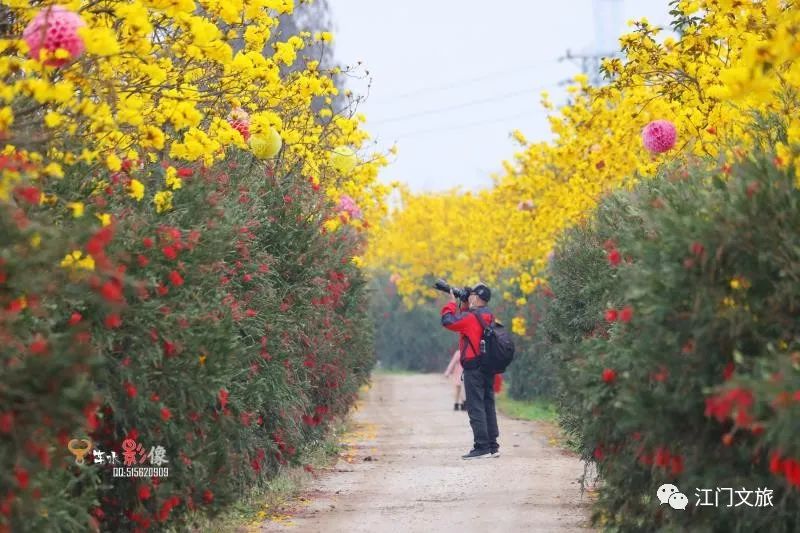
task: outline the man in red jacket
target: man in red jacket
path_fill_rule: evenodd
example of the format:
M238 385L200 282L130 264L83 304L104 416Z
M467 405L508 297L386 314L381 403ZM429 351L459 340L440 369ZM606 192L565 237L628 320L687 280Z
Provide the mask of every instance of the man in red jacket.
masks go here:
M479 313L485 324L493 322L494 317L487 305L491 297L491 291L485 284L480 283L471 289L468 301L458 308L457 301L451 290L451 301L442 308L441 315L442 326L460 334L460 350L467 409L470 422L474 437L474 448L467 454L462 456L463 459L474 459L490 457L499 457L498 430L493 386L494 376L483 372L480 367L481 342L483 330L475 314Z

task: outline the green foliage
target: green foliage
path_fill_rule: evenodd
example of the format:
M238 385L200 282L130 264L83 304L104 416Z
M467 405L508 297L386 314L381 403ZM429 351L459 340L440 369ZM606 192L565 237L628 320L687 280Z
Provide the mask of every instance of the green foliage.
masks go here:
M395 370L404 370L422 372L440 372L445 369L453 352L457 347L458 340L455 334L441 327L440 307L434 302L416 306L412 310L407 309L402 300L397 294L395 288L386 275L375 274L370 286L370 301L375 339L375 348L378 360L384 368Z
M538 290L528 298L528 304L518 315L524 317L528 325L527 337L518 339L515 346L516 350L514 359L504 375L508 384L508 393L511 398L522 401L541 400L550 401L555 397L557 385L557 368L552 345L546 334L541 321L550 302L551 293L547 290Z
M800 196L793 171L777 167L768 151L710 172L691 164L666 170L662 176L605 199L589 222L569 232L558 246L548 274L554 296L542 321L560 366L560 405L563 424L585 459L596 461L603 481L595 508L594 520L611 530L796 531L800 524L800 449L797 442L800 377L800 284ZM719 508L695 506L697 488L773 489L773 508L727 507L727 491ZM675 483L690 499L685 513L659 504L654 495L662 483Z
M208 169L182 169L184 182L173 210L158 214L153 206L127 197L126 181L135 176L149 188L164 180L160 165L145 165L108 177L82 218L53 218L48 206L1 204L0 215L2 270L7 280L0 284L0 305L7 307L22 294L27 295L28 308L0 316L3 387L0 391L0 416L11 416L12 432L0 422L0 458L6 467L0 492L17 499L1 510L15 530L85 530L94 522L109 531L187 526L187 512L213 515L256 487L265 485L282 464L299 464L298 450L319 439L334 418L347 412L374 363L364 277L350 259L363 244L363 237L349 225L330 235L322 225L333 213L324 195L289 169L267 169L248 154L232 155L232 160ZM111 466L94 464L90 454L86 466L77 468L64 439L89 434L97 449L122 456L122 441L132 438L148 451L155 446L165 447L170 476L159 478L113 478ZM73 166L57 185L60 199L88 197L83 188L98 186L86 177L92 169ZM72 274L58 265L63 255L74 249L92 253L96 269ZM30 355L30 343L39 337L47 341L46 353ZM113 224L100 230L96 214L112 214ZM41 248L29 244L34 229L41 234ZM20 481L22 467L31 474L27 489ZM66 323L74 312L81 316L76 326ZM49 471L41 448L53 455ZM21 215L35 221L22 225Z

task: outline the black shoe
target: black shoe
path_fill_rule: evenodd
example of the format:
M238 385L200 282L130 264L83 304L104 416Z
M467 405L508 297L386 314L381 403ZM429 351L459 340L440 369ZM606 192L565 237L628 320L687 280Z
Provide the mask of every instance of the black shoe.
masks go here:
M492 457L491 452L487 449L480 450L478 449L473 449L467 454L462 456L462 459L466 460L487 458Z
M496 458L500 456L499 450L499 446L496 442L492 442L489 446L490 451L491 455L492 458Z
M462 402L461 405L461 410L466 411L467 409L466 402Z
M455 403L454 406L454 410L457 411L459 410L460 406L460 404L459 403Z

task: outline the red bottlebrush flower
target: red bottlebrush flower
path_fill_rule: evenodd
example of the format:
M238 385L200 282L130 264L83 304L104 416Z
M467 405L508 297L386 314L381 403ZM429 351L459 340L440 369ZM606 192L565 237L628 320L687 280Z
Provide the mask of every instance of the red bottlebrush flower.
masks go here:
M165 257L169 260L173 260L177 259L177 251L175 247L173 246L166 246L162 248L162 252Z
M41 355L45 354L48 350L48 344L46 340L38 336L29 346L29 350L31 354L36 355Z
M78 311L72 313L68 322L68 325L73 326L77 325L81 321L83 317Z
M783 466L784 474L787 480L791 485L800 487L800 462L792 458L788 458L783 461Z
M145 248L151 248L154 244L154 240L150 237L145 237L142 239L142 243Z
M126 393L129 398L133 398L137 396L138 392L136 387L130 382L126 381L124 384L124 386Z
M683 354L690 354L694 351L695 347L694 340L690 339L686 341L681 350Z
M704 254L705 250L704 246L700 243L696 241L694 241L690 246L690 250L692 254L698 257L702 256Z
M168 294L169 290L163 283L159 283L159 284L156 289L157 294L160 296L165 296Z
M27 186L23 187L17 187L14 191L17 195L21 199L32 205L38 205L40 201L41 196L41 192L38 188L31 186Z
M242 279L244 282L248 282L252 281L253 278L251 274L245 274L242 278Z
M654 462L656 466L663 467L667 467L669 463L671 456L669 452L666 448L660 447L655 450Z
M147 266L149 263L149 259L145 256L141 254L137 256L137 261L139 266L143 268Z
M228 404L229 394L229 392L225 389L220 389L219 393L218 394L218 398L222 409L226 409Z
M161 417L163 421L167 421L172 417L171 413L169 409L165 407L162 407L160 413Z
M593 452L593 456L597 462L602 461L605 455L603 449L602 445L598 445Z
M249 317L254 317L257 315L257 311L256 311L252 309L247 309L246 312L246 316Z
M86 252L94 256L98 256L102 255L105 248L111 241L113 237L113 232L110 226L99 229L87 242L86 248Z
M671 474L675 476L680 475L684 470L684 464L682 456L678 455L670 457L670 466Z
M188 177L192 176L194 172L193 169L186 167L182 167L177 169L177 172L178 176L183 177Z
M175 344L169 341L165 340L163 342L163 350L166 357L171 357L177 355L177 348Z
M0 433L7 434L11 433L14 427L14 413L11 411L0 413Z
M138 491L138 495L139 499L143 501L149 499L151 496L151 490L149 486L147 485L143 485L139 487Z
M621 261L621 254L617 249L613 249L607 253L607 258L610 265L615 267L619 265Z
M23 310L26 304L24 298L17 298L9 303L5 309L10 313L17 313Z
M618 314L617 310L613 309L608 309L607 311L606 309L604 316L606 321L609 322L615 322L618 318Z
M122 290L121 283L114 279L112 279L105 282L102 286L100 291L102 296L107 300L113 302L118 302L123 300L123 295Z
M633 309L629 304L621 310L619 314L619 318L622 322L627 323L631 321L633 314Z
M26 489L28 486L30 477L28 471L24 468L19 466L15 466L14 470L14 474L18 485L20 489Z
M284 195L283 199L286 204L291 204L293 200L291 196L287 194L288 195ZM38 201L38 195L37 197L37 203Z
M602 372L602 380L606 383L611 383L615 381L617 376L617 374L615 370L609 368L605 368Z
M106 328L111 329L115 329L121 327L122 323L121 317L117 313L113 313L106 316L104 322Z
M180 273L174 270L170 272L169 276L170 282L171 282L173 286L180 286L184 284L184 280Z
M728 362L723 370L723 379L726 381L730 379L734 373L735 369L735 365L734 362L730 361L731 362Z
M208 489L205 489L202 496L204 502L208 504L212 503L214 499L214 497L213 492Z
M665 366L661 365L658 372L652 373L652 377L655 381L662 382L666 381L668 379L669 373L668 369Z
M783 463L780 454L777 452L773 452L770 456L769 470L773 474L780 474L783 470Z

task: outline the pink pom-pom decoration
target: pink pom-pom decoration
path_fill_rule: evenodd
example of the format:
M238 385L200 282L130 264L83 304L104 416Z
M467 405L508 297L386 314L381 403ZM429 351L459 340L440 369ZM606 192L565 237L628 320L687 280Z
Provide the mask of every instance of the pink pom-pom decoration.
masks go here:
M244 109L237 107L230 111L227 119L230 125L241 134L245 141L248 141L250 137L249 125L250 125L249 119L250 119L249 115Z
M71 11L62 6L53 6L40 10L23 31L23 37L29 48L29 56L38 61L42 50L46 51L45 65L59 67L81 55L85 48L83 40L78 33L78 29L85 26L85 22L78 14ZM61 48L69 53L70 58L55 58L55 51Z
M646 125L642 132L642 137L645 148L652 153L662 153L667 151L674 147L677 136L677 132L673 123L667 120L655 120Z
M338 205L338 210L347 212L351 219L359 219L363 216L361 210L355 202L349 195L343 194L340 198Z

